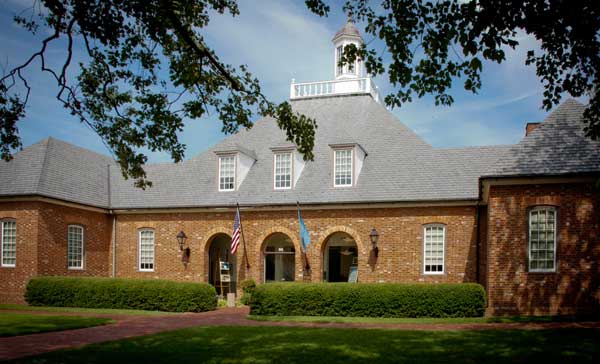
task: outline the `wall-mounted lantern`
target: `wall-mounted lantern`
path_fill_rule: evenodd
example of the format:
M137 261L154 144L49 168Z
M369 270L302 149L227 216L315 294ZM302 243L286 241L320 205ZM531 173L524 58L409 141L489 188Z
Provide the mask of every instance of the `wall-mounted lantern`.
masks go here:
M369 235L372 245L375 256L376 257L378 257L378 250L379 252L378 246L378 242L379 234L375 228L373 228L370 233Z
M182 231L180 231L177 235L178 244L179 244L180 251L183 251L183 248L185 241L187 238L186 234Z

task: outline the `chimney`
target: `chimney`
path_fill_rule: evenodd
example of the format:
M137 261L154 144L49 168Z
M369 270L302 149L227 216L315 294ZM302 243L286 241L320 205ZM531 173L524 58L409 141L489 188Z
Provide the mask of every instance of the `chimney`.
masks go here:
M533 132L541 123L539 122L528 122L526 125L526 131L525 136L527 136Z

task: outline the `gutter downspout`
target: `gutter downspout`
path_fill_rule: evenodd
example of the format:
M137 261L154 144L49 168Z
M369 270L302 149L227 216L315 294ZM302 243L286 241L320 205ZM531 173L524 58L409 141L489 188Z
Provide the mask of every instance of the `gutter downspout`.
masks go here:
M117 251L116 247L117 243L117 232L116 219L116 215L113 214L113 239L112 270L112 278L116 278L116 272L117 256L116 258Z
M112 278L116 278L116 272L117 256L116 258L117 250L117 226L116 224L117 220L116 215L113 210L109 210L109 214L113 216L113 226L112 224L113 231L113 235L112 239L113 243L112 260L112 275L111 273ZM111 185L110 164L107 164L107 182L108 204L108 208L110 209L112 205L111 190Z
M481 248L480 247L481 243L480 238L480 209L479 200L478 200L475 207L476 209L475 219L476 227L476 281L481 284L480 275L480 252Z
M483 182L480 177L478 180L478 198L476 204L476 232L477 236L476 237L477 241L476 248L476 276L477 282L487 287L488 286L481 282L480 261L481 261L480 257L481 249L481 229L480 224L481 220L480 213L480 204L482 200L483 196ZM486 244L487 247L487 241Z

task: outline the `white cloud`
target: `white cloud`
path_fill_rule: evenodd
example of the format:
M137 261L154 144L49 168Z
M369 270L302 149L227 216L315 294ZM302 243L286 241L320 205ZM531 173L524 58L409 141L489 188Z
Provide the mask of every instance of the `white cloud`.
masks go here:
M240 1L241 14L237 17L223 16L214 17L204 32L208 43L216 49L224 62L232 64L248 64L254 75L258 77L263 85L268 86L273 97L286 99L289 95L289 87L292 77L301 82L333 78L333 52L330 40L334 31L328 28L324 20L308 13L303 4L289 3L270 0L260 2L260 6L256 6L256 2Z

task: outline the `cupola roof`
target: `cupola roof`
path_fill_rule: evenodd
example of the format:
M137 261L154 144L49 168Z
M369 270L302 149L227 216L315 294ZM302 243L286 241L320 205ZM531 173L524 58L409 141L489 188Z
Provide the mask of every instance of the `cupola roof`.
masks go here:
M346 36L358 38L362 40L362 38L359 31L354 24L349 18L345 25L338 30L335 35L333 39L334 43L339 37Z

